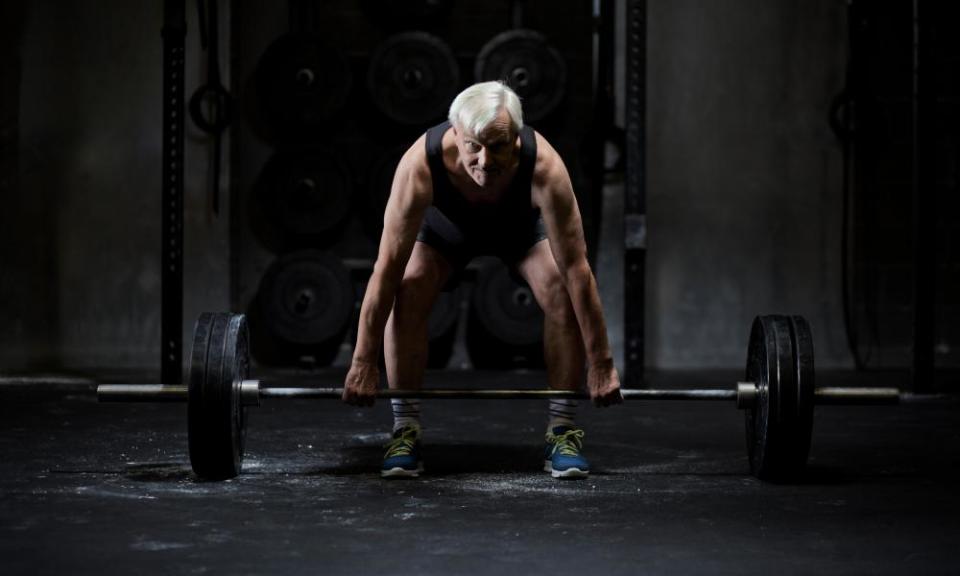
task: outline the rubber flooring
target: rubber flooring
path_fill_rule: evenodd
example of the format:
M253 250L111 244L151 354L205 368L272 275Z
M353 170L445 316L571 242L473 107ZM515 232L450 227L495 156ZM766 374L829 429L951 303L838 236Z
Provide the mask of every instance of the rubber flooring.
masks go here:
M365 410L326 400L267 400L249 413L244 473L227 482L201 482L191 472L186 446L186 406L178 404L99 404L89 384L0 383L0 574L747 574L957 574L956 547L960 530L960 411L956 401L893 406L817 407L809 466L804 476L788 484L766 484L749 475L742 414L729 402L636 402L604 410L581 404L578 421L586 430L585 446L595 471L584 481L557 481L540 470L546 407L544 401L423 401L425 475L417 480L381 480L377 471L390 420L388 401ZM542 387L543 375L435 371L428 376L428 386ZM722 382L725 375L666 376L655 384L663 387ZM868 377L818 375L820 385L879 383ZM317 386L340 386L341 372L317 374Z

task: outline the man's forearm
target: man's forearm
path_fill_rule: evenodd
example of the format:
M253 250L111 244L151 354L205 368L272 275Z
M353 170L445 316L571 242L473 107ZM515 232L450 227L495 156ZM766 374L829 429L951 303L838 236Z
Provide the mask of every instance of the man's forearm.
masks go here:
M587 360L590 365L611 362L612 358L597 284L588 264L584 263L569 270L564 276L565 282L580 329L583 338Z
M386 323L393 305L399 281L394 275L375 267L366 289L360 313L357 340L353 356L353 362L359 362L378 363L380 346Z

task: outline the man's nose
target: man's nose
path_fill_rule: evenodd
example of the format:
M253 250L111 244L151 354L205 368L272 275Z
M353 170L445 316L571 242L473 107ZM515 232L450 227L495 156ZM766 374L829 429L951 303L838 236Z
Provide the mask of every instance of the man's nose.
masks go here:
M488 163L488 157L487 153L486 148L482 148L478 154L478 166L483 169Z

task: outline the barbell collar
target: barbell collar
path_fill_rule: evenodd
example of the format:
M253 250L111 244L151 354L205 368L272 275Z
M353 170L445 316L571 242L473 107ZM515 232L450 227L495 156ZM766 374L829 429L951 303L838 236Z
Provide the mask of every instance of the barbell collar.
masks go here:
M751 409L756 405L757 393L757 387L755 382L737 382L736 395L737 408L742 410Z
M256 407L260 406L261 391L260 382L259 380L245 380L240 383L240 396L241 404L245 406L251 406Z

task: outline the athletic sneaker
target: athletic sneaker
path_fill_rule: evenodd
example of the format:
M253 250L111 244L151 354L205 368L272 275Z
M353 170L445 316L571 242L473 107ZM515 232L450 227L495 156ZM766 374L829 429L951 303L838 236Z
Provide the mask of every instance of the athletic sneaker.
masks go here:
M392 439L386 446L381 472L381 477L385 478L408 477L418 477L420 472L424 470L420 454L420 440L421 432L419 427L413 426L404 426L395 431Z
M581 429L564 426L558 426L546 434L546 440L544 470L550 472L553 478L585 478L589 473L589 464L580 452L582 448L582 442L585 432Z

